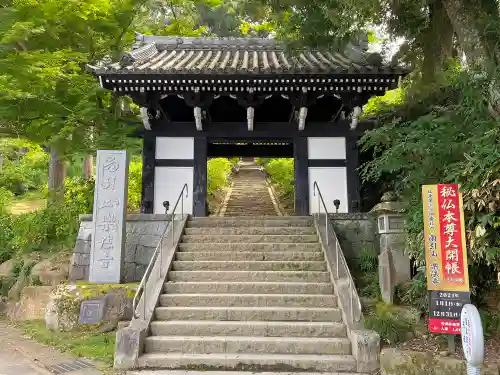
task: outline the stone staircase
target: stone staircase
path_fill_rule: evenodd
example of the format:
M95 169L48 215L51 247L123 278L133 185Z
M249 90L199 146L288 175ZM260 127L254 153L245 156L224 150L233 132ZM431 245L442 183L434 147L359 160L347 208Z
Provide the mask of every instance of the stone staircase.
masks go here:
M357 372L356 360L351 353L351 347L333 289L326 263L311 217L256 217L214 218L194 218L189 220L162 294L150 328L150 336L146 338L144 352L139 358L139 367L143 369L248 371L295 372L328 372L337 374Z
M224 216L232 217L237 216L267 216L278 215L272 201L264 174L260 171L258 166L252 162L243 162L238 173L233 175L233 185L230 197L228 201Z

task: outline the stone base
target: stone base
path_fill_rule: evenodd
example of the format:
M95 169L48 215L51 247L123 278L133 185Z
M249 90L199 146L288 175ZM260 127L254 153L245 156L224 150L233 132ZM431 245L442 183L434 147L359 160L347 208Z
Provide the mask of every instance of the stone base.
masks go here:
M164 231L167 224L168 215L138 214L127 215L125 249L123 277L123 282L139 282L142 278L147 267ZM92 225L92 215L80 215L81 222L71 262L69 277L70 282L89 280L89 271L91 247Z

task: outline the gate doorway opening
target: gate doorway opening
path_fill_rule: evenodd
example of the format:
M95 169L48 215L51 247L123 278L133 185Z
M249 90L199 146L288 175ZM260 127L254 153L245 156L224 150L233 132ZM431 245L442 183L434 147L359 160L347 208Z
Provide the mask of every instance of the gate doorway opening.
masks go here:
M226 139L208 139L207 144L207 214L213 216L272 216L294 214L294 168L293 164L294 144L292 140ZM223 175L230 164L231 168L229 180ZM225 186L220 187L222 182L226 182Z

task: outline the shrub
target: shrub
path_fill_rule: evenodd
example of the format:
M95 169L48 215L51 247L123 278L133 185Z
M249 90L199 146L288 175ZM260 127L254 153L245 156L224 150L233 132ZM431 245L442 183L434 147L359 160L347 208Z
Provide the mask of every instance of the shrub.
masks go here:
M85 179L82 177L70 177L65 179L65 201L70 202L79 213L83 214L88 213L92 213L93 209L94 190L95 184L94 179Z
M267 161L260 160L264 167L271 180L277 187L279 195L284 198L293 198L294 194L294 159L287 159L281 158L279 159L270 159Z
M212 196L218 191L229 185L231 176L232 166L229 160L225 158L215 158L208 161L207 166L207 190L208 194Z
M365 320L365 324L368 329L374 330L379 333L383 341L389 344L394 344L403 341L408 338L408 336L414 332L416 321L413 321L404 310L393 305L382 302L378 302L374 310Z
M0 214L6 213L7 212L12 199L14 195L11 191L3 187L0 187Z
M129 167L128 195L128 209L130 212L137 211L140 209L142 193L142 160L138 157L134 157L131 161Z

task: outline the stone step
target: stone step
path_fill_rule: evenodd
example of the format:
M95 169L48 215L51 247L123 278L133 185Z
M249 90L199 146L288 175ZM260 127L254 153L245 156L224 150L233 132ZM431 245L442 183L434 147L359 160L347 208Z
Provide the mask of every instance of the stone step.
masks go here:
M216 321L295 321L318 322L342 322L342 315L340 310L336 308L316 308L294 307L184 307L174 306L172 307L156 307L155 312L156 320L176 320L197 321L201 320Z
M160 305L165 307L172 306L183 306L188 307L205 306L250 307L270 307L274 306L283 307L320 307L324 308L337 306L336 296L332 295L323 295L305 294L307 295L291 294L282 295L274 294L162 294L159 299Z
M257 374L255 372L233 371L197 371L175 370L139 370L137 371L127 371L127 375L298 375L296 372L260 372ZM339 372L332 373L320 372L322 373L300 372L300 375L360 375L362 374L350 373L337 373Z
M178 294L195 293L212 293L221 294L225 293L234 294L325 294L333 294L333 284L329 283L314 283L286 282L279 283L275 282L169 282L164 284L164 291L169 294L178 293Z
M180 240L184 243L315 243L319 241L317 235L183 235Z
M225 217L216 217L192 218L187 223L187 228L204 227L311 227L313 224L313 219L310 217L289 217L285 218L281 216L250 216L230 217L226 215Z
M180 251L193 252L283 252L287 251L308 252L322 252L322 246L318 243L222 243L219 242L215 243L180 243L179 246Z
M172 270L177 271L206 270L228 270L233 271L237 270L248 271L327 271L327 269L325 261L174 261Z
M156 352L165 353L229 353L294 354L305 354L346 355L351 354L350 342L347 338L293 337L219 336L207 336L203 337L197 336L150 336L145 339L145 353L152 353Z
M291 252L288 251L284 252L176 252L176 260L181 261L215 261L219 260L234 261L324 261L324 256L322 252Z
M248 336L275 337L344 337L347 335L344 323L324 322L290 322L268 321L248 321L244 322L236 321L152 321L150 327L152 335L157 336Z
M264 282L306 282L321 283L330 282L330 274L327 272L311 271L170 271L168 274L168 281L189 281L193 282L200 281L245 281L247 282L257 280Z
M201 370L211 370L215 369L222 370L265 371L277 371L281 370L296 371L304 370L308 371L331 372L355 372L357 368L356 360L350 355L318 355L276 354L252 354L234 353L212 354L172 353L148 353L139 357L138 364L140 368L188 369L193 368Z

